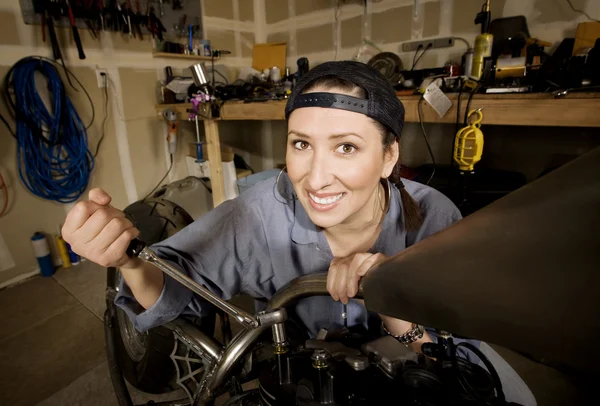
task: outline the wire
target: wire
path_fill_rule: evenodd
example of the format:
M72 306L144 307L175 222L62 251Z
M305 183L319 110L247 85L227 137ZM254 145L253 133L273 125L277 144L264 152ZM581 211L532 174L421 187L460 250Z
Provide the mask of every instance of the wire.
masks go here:
M144 201L147 199L160 187L162 183L166 178L172 169L174 159L173 154L170 154L170 163L169 167L167 171L163 177L152 190L141 200Z
M456 135L458 132L460 128L460 122L461 102L461 98L463 91L463 81L461 76L459 79L459 91L457 101L457 110L455 128L455 132L453 137L451 153L451 158L450 162L452 167L454 164L454 156L456 139Z
M0 173L0 189L4 189L4 203L3 207L0 211L0 217L1 217L6 213L8 208L9 198L8 187L5 182L1 172Z
M468 125L468 120L471 103L472 100L474 96L477 92L479 90L480 86L478 83L477 85L472 91L469 96L465 111L463 123L464 126Z
M31 58L35 58L52 64L54 67L58 66L65 70L66 75L70 85L76 91L78 90L71 84L70 77L72 77L76 81L83 91L86 96L90 105L92 117L91 116L90 123L85 127L88 131L93 124L95 120L95 109L94 104L89 94L86 89L81 82L74 73L69 70L64 64L59 64L54 60L46 57L40 56L31 56ZM12 111L15 111L15 107L11 97L9 93L9 84L8 80L5 80L4 85L4 96L10 107ZM1 120L8 126L8 125L2 116ZM11 132L16 139L16 136L12 130ZM10 74L6 74L6 78L8 78ZM42 130L42 132L46 133L46 130Z
M455 375L462 387L471 399L481 404L489 404L489 400L482 397L477 390L469 383L460 367L459 368L457 354L460 347L463 347L474 353L481 361L485 366L489 373L495 389L497 404L505 404L505 395L502 388L502 384L498 374L492 363L489 360L482 351L469 342L462 342L454 346L452 358L452 366L455 372Z
M101 127L101 135L96 146L96 150L94 154L94 158L97 157L103 140L105 136L105 126L108 116L108 101L109 97L108 92L108 84L107 77L108 76L104 75L104 93L103 91L104 97L104 116Z
M94 167L94 159L88 148L88 139L87 130L68 96L55 63L40 57L25 57L11 67L5 78L4 87L4 95L16 120L17 162L20 179L28 190L35 195L45 199L65 203L74 202L83 194L88 185L91 173ZM35 77L40 74L46 78L46 84L50 97L51 109L48 109L38 92Z
M592 18L588 13L583 10L575 8L572 3L571 0L566 0L570 7L574 12L577 12L582 14L586 16L589 20L596 21L600 21L600 20Z
M432 44L430 42L425 48L419 57L418 57L415 62L415 58L418 53L418 52L422 46L420 45L417 49L413 58L413 64L411 70L411 71L415 69L415 68L427 51L431 48L432 48Z
M414 70L415 64L416 66L416 60L418 53L418 52L422 47L422 45L419 45L417 48L413 57L412 65L411 70Z
M462 37L453 37L453 39L463 42L466 44L467 48L471 48L471 46L469 42L469 41Z
M222 73L215 69L214 69L210 71L212 71L212 72L217 74L222 77L225 81L225 84L228 85L229 83L227 77L222 74ZM218 83L220 82L216 82L214 83ZM214 74L213 75L214 77Z
M433 178L435 174L436 170L436 164L434 155L426 133L424 126L422 108L422 103L424 99L424 95L421 95L418 104L418 112L420 125L423 137L426 143L429 152L433 167L433 169L429 179L425 185L429 185Z
M2 114L0 114L0 119L4 124L14 138L17 138L16 134L10 125Z

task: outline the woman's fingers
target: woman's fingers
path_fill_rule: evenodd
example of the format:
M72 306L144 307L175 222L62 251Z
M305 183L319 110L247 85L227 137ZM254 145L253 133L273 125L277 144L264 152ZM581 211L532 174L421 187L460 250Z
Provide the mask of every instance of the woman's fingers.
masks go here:
M334 260L331 261L327 277L327 289L332 298L337 301L338 299L337 293L335 289L336 281L337 269L337 265L335 257Z
M349 299L348 295L347 286L347 281L349 277L349 271L350 267L349 261L345 260L339 262L337 266L338 268L336 280L336 284L335 288L337 293L338 298L342 303L347 304Z
M385 260L386 256L380 253L378 253L371 256L364 261L359 267L356 272L359 277L363 277L373 268L381 262Z
M327 289L331 296L336 301L341 301L344 303L348 303L348 298L346 290L346 281L348 277L348 259L335 258L335 259L331 261L328 272L327 283Z
M86 244L95 239L114 218L124 218L125 216L123 212L114 208L106 206L104 206L97 209L81 227L77 230L76 234L79 241Z
M130 222L127 218L118 216L112 218L104 227L100 233L94 238L93 243L97 250L101 252L107 250L115 241L120 236L127 230L135 226Z
M116 266L120 267L131 260L131 258L127 256L126 251L130 243L133 239L138 237L140 233L138 229L131 225L131 227L123 231L112 243L106 250L105 255L110 263L114 263Z
M86 258L103 266L115 266L124 265L132 260L127 257L126 250L130 241L140 233L129 220L127 220L123 212L110 206L111 198L107 193L100 189L93 189L89 194L89 200L77 203L69 213L62 230L63 238L70 244L73 251Z
M386 258L383 254L358 253L346 258L336 258L331 262L328 274L327 283L327 287L328 291L334 300L347 304L349 299L357 295L360 280L368 271Z
M111 198L103 189L99 188L95 188L91 190L90 191L88 195L89 201L90 201L102 206L106 206L109 205L112 199Z
M362 276L358 272L360 271L366 262L368 265L370 258L374 255L366 253L361 254L355 254L352 259L350 264L349 271L349 275L346 286L347 292L348 297L354 297L358 292L358 287L359 281Z

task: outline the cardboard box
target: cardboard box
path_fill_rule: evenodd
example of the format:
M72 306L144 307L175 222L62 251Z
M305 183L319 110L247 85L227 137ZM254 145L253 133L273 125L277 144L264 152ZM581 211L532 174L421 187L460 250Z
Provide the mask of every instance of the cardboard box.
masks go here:
M282 77L284 73L286 65L286 59L287 43L265 43L263 44L255 44L253 48L253 55L252 68L260 72L261 72L265 69L270 69L274 67L279 67Z
M600 36L600 22L583 22L578 25L573 51L573 56L579 53L582 49L594 47L596 41Z

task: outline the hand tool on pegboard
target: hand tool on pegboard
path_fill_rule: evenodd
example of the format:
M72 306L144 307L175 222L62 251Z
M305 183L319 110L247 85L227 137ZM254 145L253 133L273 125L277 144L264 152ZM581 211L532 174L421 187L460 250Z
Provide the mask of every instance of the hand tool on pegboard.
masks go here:
M100 32L105 30L104 11L104 0L94 0L94 3L92 7L94 13L96 17L98 29L99 33Z
M142 13L141 10L140 0L135 0L136 6L136 19L139 25L145 27L147 27L148 23L148 8L145 13Z
M129 21L127 13L125 12L123 7L119 4L118 0L116 2L117 13L120 23L122 18L121 32L125 34L129 34L130 38L132 37L130 26L130 21Z
M135 0L136 6L136 13L132 15L132 19L136 22L134 24L136 28L137 34L138 35L140 40L143 40L143 35L141 27L143 26L147 26L147 17L143 16L141 12L140 0Z
M138 38L141 40L143 39L143 35L141 30L139 20L138 22L137 16L134 12L132 7L131 0L127 0L127 8L128 18L130 22L130 31L132 32L133 36Z
M96 9L94 5L95 0L78 0L75 4L74 12L75 18L82 18L91 35L94 39L98 39L98 33L100 29L97 20Z
M64 64L54 25L55 18L58 16L60 20L60 7L57 1L48 1L44 2L45 6L43 11L45 17L45 21L48 28L48 35L50 39L53 55L54 60L60 61Z
M73 12L72 8L70 4L69 0L65 0L66 5L69 19L73 34L73 37L78 50L79 58L82 60L86 58L81 41Z
M167 32L161 21L155 14L154 7L150 7L148 16L149 16L148 28L152 35L157 37L161 42L163 39L163 32Z

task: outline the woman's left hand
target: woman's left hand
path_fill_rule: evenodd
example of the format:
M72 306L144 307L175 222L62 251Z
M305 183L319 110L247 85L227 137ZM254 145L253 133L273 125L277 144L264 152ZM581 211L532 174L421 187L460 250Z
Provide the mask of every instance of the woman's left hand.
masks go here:
M382 254L359 253L343 258L335 258L331 261L328 273L327 282L327 287L328 291L334 300L347 304L350 298L354 297L358 292L359 280L372 268L387 258Z

